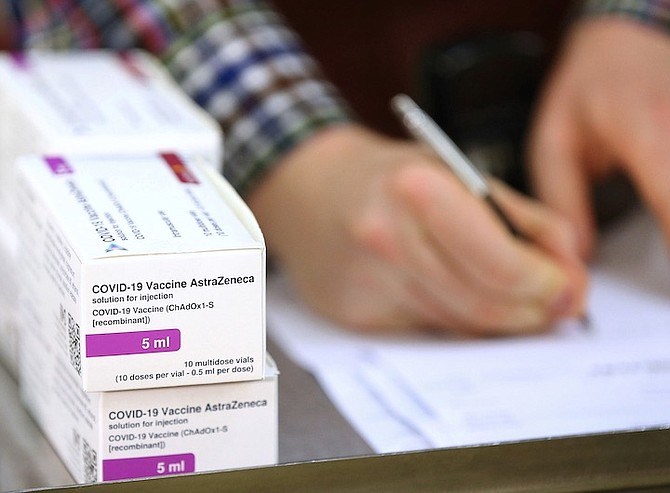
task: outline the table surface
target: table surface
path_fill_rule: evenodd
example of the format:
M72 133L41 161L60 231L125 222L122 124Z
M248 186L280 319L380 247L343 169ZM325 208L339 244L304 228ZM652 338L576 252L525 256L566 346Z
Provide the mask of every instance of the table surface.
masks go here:
M280 371L279 386L279 463L289 463L365 455L369 454L371 450L332 405L312 376L299 368L282 353L272 341L268 341L268 350L276 361ZM26 410L21 405L16 381L0 364L0 457L0 492L70 485L73 480Z

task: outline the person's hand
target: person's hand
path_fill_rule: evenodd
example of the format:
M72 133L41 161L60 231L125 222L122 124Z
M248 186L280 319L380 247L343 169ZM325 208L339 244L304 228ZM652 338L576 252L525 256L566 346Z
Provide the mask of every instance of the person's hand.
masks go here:
M546 328L559 317L581 315L587 276L578 258L572 230L552 213L500 184L494 184L494 195L516 225L532 242L524 242L512 236L488 207L466 190L444 166L416 144L388 139L352 124L324 130L290 153L248 199L266 237L269 253L278 259L301 296L318 312L350 327L364 329L422 328L464 331L483 334L522 333Z
M615 170L623 171L630 177L645 202L656 215L670 245L670 37L664 33L628 20L604 17L579 21L568 38L562 54L542 97L529 141L529 158L533 185L538 197L571 221L577 230L581 255L587 259L593 248L596 234L590 194L592 182Z

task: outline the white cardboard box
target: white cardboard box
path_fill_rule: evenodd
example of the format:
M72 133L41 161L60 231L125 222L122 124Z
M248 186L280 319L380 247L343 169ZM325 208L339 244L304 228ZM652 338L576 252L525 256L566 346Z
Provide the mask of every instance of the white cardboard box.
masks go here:
M250 210L229 184L212 168L198 165L196 159L186 160L175 154L137 156L53 157L27 157L20 160L19 194L21 198L20 272L21 304L28 306L38 322L30 324L20 321L21 332L30 327L69 355L73 367L81 374L84 390L97 392L250 380L262 378L265 350L265 307L266 273L265 250L262 234ZM67 319L67 332L63 332L59 318Z
M45 154L93 154L104 153L129 154L144 152L172 151L202 155L215 167L222 169L223 138L217 122L185 95L157 60L145 52L134 50L121 54L108 51L87 51L72 52L31 51L24 53L0 53L0 219L9 225L10 229L0 233L11 236L16 228L14 224L16 159L22 155ZM0 312L0 339L15 340L15 285L14 275L2 275L0 279L0 303L11 308ZM0 345L0 356L6 360L10 369L15 367L12 345ZM10 250L5 258L11 263L18 253Z
M20 387L23 401L77 483L120 480L277 464L278 443L278 371L268 355L264 379L255 381L182 387L97 393L86 393L81 390L78 376L62 353L47 344L47 340L30 337L21 338Z
M104 152L129 153L156 151L171 151L203 155L221 172L223 150L222 133L216 121L186 95L157 60L145 52L136 50L120 53L102 50L69 51L30 51L23 53L0 53L0 87L2 110L0 114L0 187L8 186L7 173L11 175L15 159L21 155L48 153L87 154Z

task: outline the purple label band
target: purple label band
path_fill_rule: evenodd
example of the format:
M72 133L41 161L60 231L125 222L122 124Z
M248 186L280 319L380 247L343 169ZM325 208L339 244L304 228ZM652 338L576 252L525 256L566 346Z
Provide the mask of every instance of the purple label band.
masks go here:
M103 460L102 468L103 470L103 481L110 481L151 477L168 475L172 475L195 472L195 457L192 453L184 454L160 456L135 458L115 459Z
M52 172L52 173L57 175L74 173L74 169L61 157L45 156L44 159L46 163Z
M14 63L16 67L25 71L28 67L28 63L27 56L25 52L17 51L13 51L10 55L11 59Z
M181 345L180 334L179 329L166 329L162 330L118 333L96 334L86 336L86 357L96 357L153 353L171 352L178 351Z

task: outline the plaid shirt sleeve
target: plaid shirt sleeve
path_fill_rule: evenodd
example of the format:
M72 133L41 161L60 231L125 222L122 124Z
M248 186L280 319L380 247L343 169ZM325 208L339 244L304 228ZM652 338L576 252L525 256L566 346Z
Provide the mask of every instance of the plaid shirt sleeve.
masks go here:
M287 27L282 17L264 0L11 0L16 19L20 25L18 46L24 48L77 49L107 48L121 50L132 48L146 49L161 60L188 95L211 114L221 125L224 132L225 176L241 194L246 194L283 155L321 128L351 120L351 113L335 89L323 76L315 61L305 52L296 34Z
M585 16L606 15L614 15L634 19L645 24L670 32L670 0L585 0L582 12Z

